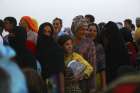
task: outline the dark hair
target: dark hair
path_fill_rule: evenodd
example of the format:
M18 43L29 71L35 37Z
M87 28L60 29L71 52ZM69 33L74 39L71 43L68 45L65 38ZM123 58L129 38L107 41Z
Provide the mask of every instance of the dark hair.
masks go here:
M102 30L106 24L107 23L102 22L98 24L98 26L100 30L101 32Z
M17 48L17 49L21 47L25 47L26 42L27 38L27 33L23 27L21 27L17 26L13 31L12 33L14 34L14 38L13 36L9 36L8 41L9 39L9 43L12 47ZM17 45L18 45L18 46L17 47ZM21 51L22 51L22 50L21 49Z
M13 24L14 27L17 26L17 22L16 18L12 17L7 17L3 20L5 21L9 21L12 25Z
M88 14L84 16L90 19L90 22L94 22L95 21L95 17L93 15L89 14Z
M0 19L0 27L4 28L4 24L3 20Z
M47 26L49 26L50 27L52 32L51 31L51 36L53 36L54 29L51 23L47 22L43 23L40 25L38 34L39 36L44 34L45 29L43 29Z
M37 72L32 69L28 68L24 69L23 70L23 71L25 75L26 79L29 92L30 93L47 93L47 89L45 88L47 88L45 82L42 78Z
M125 46L124 43L125 43L122 35L121 31L119 31L119 29L116 24L117 23L115 23L111 21L109 21L104 27L101 32L101 43L103 44L104 48L110 50L109 47L115 47L113 48L118 47L119 47L121 48L117 50L123 49L123 51ZM115 49L114 51L116 51Z
M63 35L59 37L57 43L58 41L58 44L62 47L67 40L73 40L71 36L67 35Z
M131 28L134 32L135 30L135 25L133 24L132 23Z
M117 35L121 37L120 35L121 33L119 33L119 28L117 27L116 23L112 22L112 21L110 21L104 26L104 28L102 29L102 31L101 31L101 41L105 49L108 49L109 47L108 47L110 43L112 45L112 43L111 42L114 41L114 40L112 40L112 38L116 37L116 39L115 40L117 41L118 44L119 41L118 40L119 37L117 37ZM122 38L121 39L122 39ZM103 41L103 42L102 42ZM114 46L113 47L114 47Z
M95 23L91 23L88 25L88 29L90 26L95 26L97 30L97 32L99 32L99 28L97 24Z
M133 42L133 40L132 36L127 28L123 28L121 29L120 30L121 34L122 33L123 38L126 44L127 41L128 42Z
M1 35L4 27L4 23L3 20L0 19L0 35Z
M97 30L97 35L95 40L94 41L95 45L96 43L100 43L100 30L97 24L95 23L91 23L88 25L88 29L90 26L95 26Z
M131 27L132 23L132 20L130 19L125 19L124 22L129 24Z
M10 93L10 76L4 69L0 68L0 93Z
M119 30L119 29L116 24L116 23L109 21L104 27L102 31L101 32L101 42L104 48L106 56L106 61L107 65L105 66L109 69L110 69L114 70L112 71L107 72L107 82L109 83L116 78L117 75L116 72L119 67L123 65L128 65L130 64L130 60L129 57L128 52L125 45L124 40L120 31ZM115 63L112 63L113 62Z
M54 24L54 21L59 20L61 25L63 24L61 23L63 23L61 18L56 17L53 21Z

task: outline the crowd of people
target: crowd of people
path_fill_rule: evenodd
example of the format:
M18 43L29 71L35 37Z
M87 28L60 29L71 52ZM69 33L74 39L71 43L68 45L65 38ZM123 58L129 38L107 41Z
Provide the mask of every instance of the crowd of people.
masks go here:
M39 25L37 22L37 20L29 16L25 16L21 17L19 24L15 17L10 16L0 20L0 93L139 93L140 75L139 71L140 69L140 17L136 17L136 27L131 19L125 19L124 22L116 22L110 21L106 23L102 22L98 24L95 23L95 16L88 14L86 15L80 15L76 16L72 19L72 23L70 27L63 27L63 20L57 17L51 22L45 22ZM64 30L61 29L64 28Z

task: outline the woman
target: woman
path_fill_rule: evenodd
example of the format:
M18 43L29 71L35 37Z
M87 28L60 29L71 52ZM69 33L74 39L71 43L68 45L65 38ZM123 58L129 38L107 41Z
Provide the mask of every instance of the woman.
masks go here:
M73 28L71 28L74 35L74 50L81 55L82 55L83 59L84 58L92 65L93 69L94 69L92 74L90 78L85 80L83 80L79 83L81 83L80 85L82 89L83 93L85 93L94 92L96 89L95 82L96 62L96 51L95 47L94 42L89 39L86 38L85 35L88 29L88 25L86 19L82 16L76 16L73 20L72 26L71 27Z
M90 38L94 41L96 49L96 65L97 71L96 69L97 77L96 79L97 83L97 89L105 88L106 83L105 68L105 54L104 49L102 45L102 44L99 43L99 30L97 24L93 23L92 23L88 25L88 38Z
M42 67L42 75L44 79L48 79L52 81L53 81L53 85L57 87L54 88L57 88L57 89L52 90L54 91L58 91L56 92L59 93L59 89L61 90L60 91L61 93L65 92L62 90L64 89L63 82L64 76L63 78L64 64L64 55L63 51L55 41L53 38L53 34L54 30L52 24L51 24L47 22L42 24L41 24L39 28L38 36L37 47L37 57ZM60 84L60 87L61 88L58 88L59 87Z
M114 22L108 22L104 27L102 31L101 32L100 36L101 42L102 43L105 50L106 60L106 69L107 83L111 83L113 80L117 78L117 72L119 68L123 66L130 65L130 61L129 56L127 51L127 47L126 49L125 44L122 36L120 31L119 30L117 26Z
M26 43L27 47L30 51L31 53L35 55L36 49L37 36L38 34L37 35L38 30L38 26L36 21L34 21L36 20L28 16L23 16L20 21L19 25L23 27L23 29L24 27L27 33L27 39Z

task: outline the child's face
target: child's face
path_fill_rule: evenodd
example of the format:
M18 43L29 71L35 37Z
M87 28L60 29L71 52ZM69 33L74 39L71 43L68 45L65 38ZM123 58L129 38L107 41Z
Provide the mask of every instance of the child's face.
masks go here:
M67 40L64 44L64 50L67 51L65 52L69 54L73 52L73 43L71 39Z

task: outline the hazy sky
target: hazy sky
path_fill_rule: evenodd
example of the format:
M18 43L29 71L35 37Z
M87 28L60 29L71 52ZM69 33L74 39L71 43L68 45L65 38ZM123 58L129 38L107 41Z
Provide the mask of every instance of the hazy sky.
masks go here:
M63 19L64 25L65 26L70 26L72 21L73 17L80 14L83 15L88 14L92 14L95 16L97 24L98 22L104 21L106 22L110 20L116 21L122 21L126 18L131 18L133 21L134 22L136 17L140 16L140 0L0 0L0 19L2 19L7 16L12 16L16 17L18 21L22 16L27 15L34 17L40 23L48 21L51 22L55 17L59 17Z

